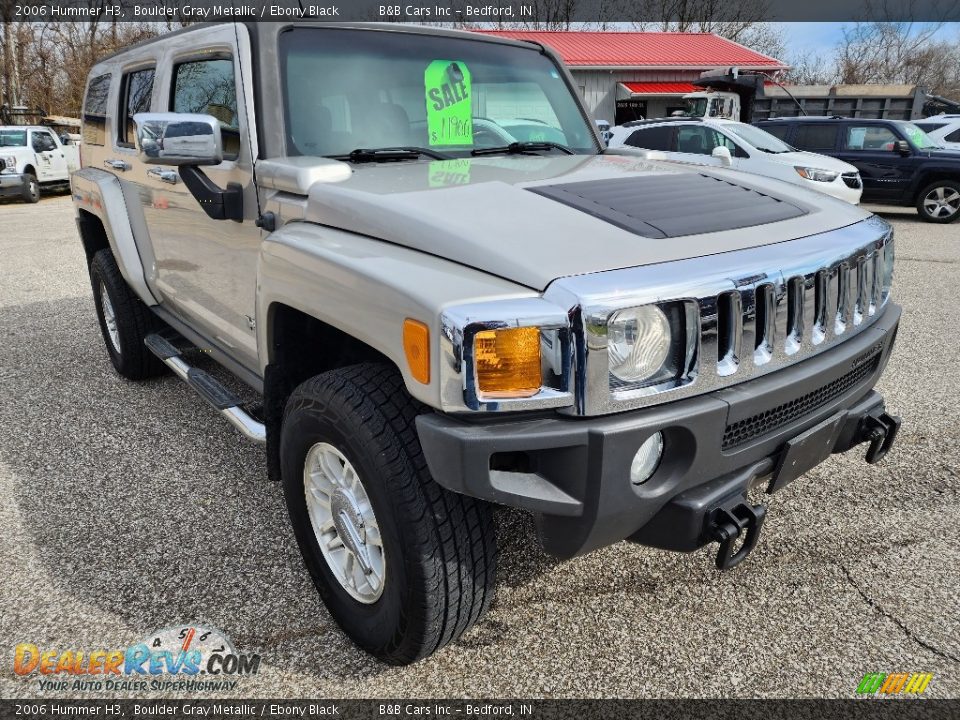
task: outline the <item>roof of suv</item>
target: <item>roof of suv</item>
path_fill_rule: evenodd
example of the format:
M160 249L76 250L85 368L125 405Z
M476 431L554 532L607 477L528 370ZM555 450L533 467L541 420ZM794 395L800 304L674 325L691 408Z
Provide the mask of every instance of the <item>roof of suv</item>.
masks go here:
M913 122L906 120L870 118L858 118L839 116L791 116L787 117L765 118L756 121L762 123L795 122L826 121L856 121L857 123L878 124L892 122Z
M330 22L306 19L297 19L283 23L282 29L297 26L310 26L360 30L398 32L455 37L477 41L518 46L530 48L541 48L541 44L528 40L516 39L463 30L442 27L368 22ZM272 31L277 23L262 23L255 21L226 21L204 22L177 29L173 31L145 39L97 59L97 64L110 59L170 38L176 36L190 33L202 28L228 24L238 24L246 26L253 37L257 38Z

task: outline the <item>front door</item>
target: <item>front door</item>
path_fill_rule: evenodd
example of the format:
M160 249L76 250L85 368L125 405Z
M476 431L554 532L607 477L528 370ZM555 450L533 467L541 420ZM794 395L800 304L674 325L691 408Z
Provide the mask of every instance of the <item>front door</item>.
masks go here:
M189 45L180 45L172 39L158 75L160 111L211 115L220 122L224 148L224 162L200 170L221 189L234 182L243 188L244 217L242 222L210 219L186 187L175 167L146 164L144 190L141 196L156 263L155 282L165 308L203 334L216 347L249 369L257 369L255 322L256 275L261 233L254 225L258 212L252 169L253 158L251 120L244 100L248 95L240 68L240 57L249 68L249 39L242 27L237 35L232 24L189 33ZM188 143L190 138L164 138L163 143Z
M65 154L62 148L58 145L50 131L44 130L32 130L31 135L31 143L37 159L37 178L40 182L59 181L67 180L68 170Z
M898 142L904 139L889 125L859 124L851 121L842 129L840 150L836 157L857 167L863 181L863 201L897 201L902 198L909 188L913 173L914 157L901 155L897 148Z

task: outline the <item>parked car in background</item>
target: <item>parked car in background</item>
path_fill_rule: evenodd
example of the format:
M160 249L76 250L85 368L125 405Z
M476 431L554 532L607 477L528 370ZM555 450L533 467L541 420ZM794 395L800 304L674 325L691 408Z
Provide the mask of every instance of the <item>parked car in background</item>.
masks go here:
M797 184L855 204L859 203L863 184L855 167L827 156L798 151L769 134L753 126L736 121L717 118L678 117L630 122L612 129L609 147L629 146L662 151L669 160L719 167L728 167Z
M52 129L40 126L14 126L0 126L0 197L20 196L24 201L34 203L39 201L41 188L66 187L71 173L79 168L79 152L77 146L71 144L65 145Z
M921 121L916 121L914 124L925 132L938 144L947 149L960 150L960 114L934 116Z
M757 126L798 148L830 155L856 166L863 180L863 202L916 207L922 219L930 222L947 223L960 219L960 152L943 148L915 123L910 121L808 116L771 119L758 121Z

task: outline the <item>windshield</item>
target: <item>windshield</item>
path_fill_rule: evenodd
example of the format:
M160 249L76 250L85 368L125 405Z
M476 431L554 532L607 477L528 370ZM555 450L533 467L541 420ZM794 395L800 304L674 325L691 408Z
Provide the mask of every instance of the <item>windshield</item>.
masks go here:
M595 136L559 70L549 58L534 50L460 38L397 32L311 28L294 28L281 34L280 41L288 154L342 156L356 149L419 147L447 157L467 156L474 149L505 146L515 142L552 142L582 154L598 152Z
M942 147L938 143L928 136L921 128L914 124L905 122L900 124L902 129L911 143L918 149L929 149Z
M763 152L774 153L784 153L794 151L794 148L788 145L773 135L763 130L750 125L743 124L741 125L727 125L723 128L738 137L748 144Z
M0 130L0 147L21 147L26 146L27 140L27 134L26 130Z

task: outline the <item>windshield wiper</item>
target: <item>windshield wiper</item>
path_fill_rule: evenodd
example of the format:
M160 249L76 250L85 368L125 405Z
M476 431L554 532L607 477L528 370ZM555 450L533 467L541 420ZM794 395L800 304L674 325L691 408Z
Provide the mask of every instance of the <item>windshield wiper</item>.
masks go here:
M506 146L475 149L471 151L471 155L477 156L506 153L509 154L522 154L537 151L544 151L555 149L569 155L576 154L573 150L566 146L561 144L547 141L529 141L527 142L513 142Z
M450 159L448 155L430 149L408 146L400 146L398 147L390 147L369 149L365 148L358 148L346 154L330 156L334 159L345 160L356 163L367 162L384 162L417 159L422 155L439 160Z

